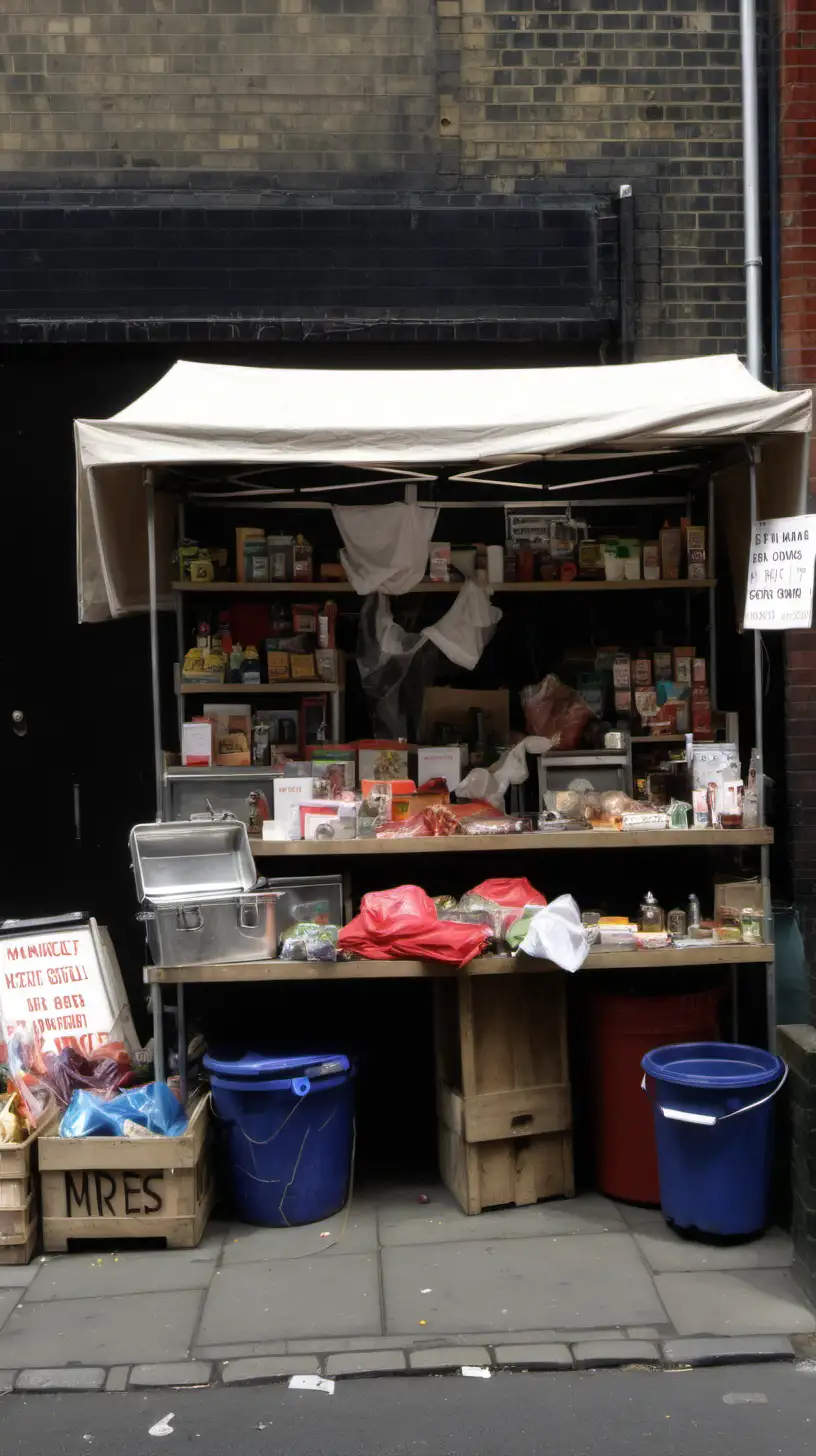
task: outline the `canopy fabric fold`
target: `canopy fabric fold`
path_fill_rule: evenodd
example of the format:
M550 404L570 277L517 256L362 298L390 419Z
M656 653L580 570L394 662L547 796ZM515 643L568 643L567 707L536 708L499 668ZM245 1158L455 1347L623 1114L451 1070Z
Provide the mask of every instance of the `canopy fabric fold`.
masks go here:
M549 369L392 370L271 369L179 361L152 388L112 419L76 421L79 612L84 622L141 610L147 606L146 528L138 525L141 472L148 465L318 464L388 466L489 462L510 455L539 455L605 443L634 448L703 444L743 437L806 436L811 426L811 391L776 393L755 380L734 355L653 363ZM159 502L158 521L163 538L173 538L169 502Z

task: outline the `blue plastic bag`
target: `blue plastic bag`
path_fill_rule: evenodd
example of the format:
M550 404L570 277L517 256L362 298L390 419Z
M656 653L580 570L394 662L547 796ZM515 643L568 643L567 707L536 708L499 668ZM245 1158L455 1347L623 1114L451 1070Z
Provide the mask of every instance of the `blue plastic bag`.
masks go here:
M189 1118L166 1083L153 1083L129 1089L107 1100L88 1090L74 1091L62 1119L59 1131L61 1137L124 1136L124 1121L129 1120L153 1133L168 1136L181 1136L186 1130Z

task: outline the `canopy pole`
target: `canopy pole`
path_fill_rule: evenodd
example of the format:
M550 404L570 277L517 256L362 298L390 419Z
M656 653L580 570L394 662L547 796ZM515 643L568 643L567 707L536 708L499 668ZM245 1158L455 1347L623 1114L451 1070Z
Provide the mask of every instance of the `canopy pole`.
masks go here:
M756 27L757 23L756 0L740 0L740 29L744 196L743 200L746 304L746 361L749 372L760 381L762 373L762 265L760 235L758 107Z
M156 553L155 508L155 479L153 469L147 468L144 475L147 511L150 648L152 697L153 740L156 799L156 821L162 820L163 767L162 752L159 648Z

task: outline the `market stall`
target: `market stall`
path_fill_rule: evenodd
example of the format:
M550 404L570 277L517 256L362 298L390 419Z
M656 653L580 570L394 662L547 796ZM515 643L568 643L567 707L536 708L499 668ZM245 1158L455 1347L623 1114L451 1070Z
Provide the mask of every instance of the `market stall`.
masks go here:
M748 707L721 696L744 604L753 523L801 514L807 494L810 392L775 394L754 381L734 357L593 369L423 372L265 370L182 363L113 420L76 423L79 609L83 621L150 611L157 817L170 825L211 807L244 819L252 855L273 893L341 871L343 910L290 924L269 953L192 955L183 964L158 947L144 975L152 989L157 1076L164 1074L163 989L175 986L182 1097L187 1091L184 987L289 981L434 980L440 1166L467 1211L573 1191L564 971L575 969L556 932L578 936L581 973L730 971L731 1033L738 1032L740 970L764 965L768 1043L774 1039L774 976L758 641ZM478 668L503 616L522 641L546 624L552 657L512 690L481 681ZM536 886L546 864L548 879L580 902L567 929L524 902L509 922L478 889L491 871ZM449 928L429 943L395 935L388 886L412 881L428 894L431 920ZM176 612L178 654L173 682L160 658L158 616L164 608ZM178 743L162 742L161 701L169 690L177 697ZM664 860L674 899L643 893ZM357 635L340 647L345 608L351 608ZM726 562L732 585L725 608L716 562ZM395 621L393 607L422 600L408 621ZM455 667L456 687L439 684L439 663ZM641 604L624 627L621 604Z

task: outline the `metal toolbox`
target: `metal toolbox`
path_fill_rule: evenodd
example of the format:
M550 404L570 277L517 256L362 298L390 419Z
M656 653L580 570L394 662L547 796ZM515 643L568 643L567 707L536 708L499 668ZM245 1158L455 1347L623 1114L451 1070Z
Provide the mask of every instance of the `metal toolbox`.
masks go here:
M257 875L246 826L237 820L188 821L135 825L128 840L139 901L167 902L233 894L252 890L256 883Z
M275 780L280 778L280 773L268 767L228 768L180 767L167 768L164 775L164 818L168 821L182 821L211 810L217 814L228 812L248 826L250 809L250 794L255 793L264 798L271 812Z
M256 893L205 896L171 902L148 900L137 918L144 923L152 962L158 966L177 966L277 959L276 892L261 891Z

